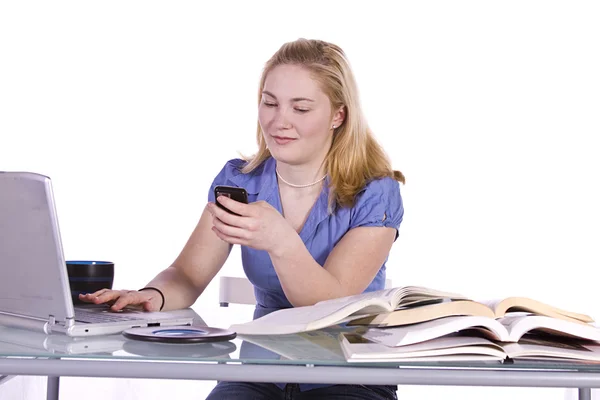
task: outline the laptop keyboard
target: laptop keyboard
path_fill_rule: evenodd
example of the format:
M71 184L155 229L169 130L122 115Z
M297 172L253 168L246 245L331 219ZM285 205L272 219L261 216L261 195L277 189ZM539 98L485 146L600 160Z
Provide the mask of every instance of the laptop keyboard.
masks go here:
M75 309L75 319L77 322L88 323L96 323L119 322L126 321L145 320L142 311L127 310L122 312L100 311L94 311L82 309Z

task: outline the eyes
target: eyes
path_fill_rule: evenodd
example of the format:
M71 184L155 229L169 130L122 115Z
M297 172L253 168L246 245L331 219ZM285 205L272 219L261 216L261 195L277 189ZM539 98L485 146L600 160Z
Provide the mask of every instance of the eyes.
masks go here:
M310 111L310 109L302 107L297 106L293 108L295 109L294 110L299 113L302 114L306 113ZM270 101L263 101L263 103L266 107L271 108L275 108L279 105L277 103Z

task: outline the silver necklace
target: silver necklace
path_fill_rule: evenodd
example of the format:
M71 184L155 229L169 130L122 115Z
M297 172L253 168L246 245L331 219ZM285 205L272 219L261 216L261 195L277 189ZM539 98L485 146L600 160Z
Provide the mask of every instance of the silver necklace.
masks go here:
M286 181L280 174L276 167L276 173L277 175L283 182L289 186L296 188L303 188L312 186L322 181L326 178L327 175L325 175L321 178L314 182L308 184L300 185L293 184L289 182Z

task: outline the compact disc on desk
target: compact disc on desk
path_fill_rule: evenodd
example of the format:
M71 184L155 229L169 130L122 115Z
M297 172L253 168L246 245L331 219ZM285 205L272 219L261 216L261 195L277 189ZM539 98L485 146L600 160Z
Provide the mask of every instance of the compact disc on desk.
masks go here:
M122 334L129 339L167 343L195 343L210 342L227 341L236 338L236 332L220 328L185 326L172 326L168 327L155 327L133 328L125 330Z
M229 341L214 342L192 343L183 344L181 343L147 342L136 340L126 340L122 349L131 354L148 357L175 357L198 358L222 358L237 350L236 343Z

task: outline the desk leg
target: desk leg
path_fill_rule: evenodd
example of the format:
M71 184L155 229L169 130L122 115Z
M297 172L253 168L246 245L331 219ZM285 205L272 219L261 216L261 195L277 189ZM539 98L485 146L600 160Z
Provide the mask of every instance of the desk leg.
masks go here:
M591 400L591 388L580 388L578 389L579 397L578 395L579 400Z
M1 385L7 382L11 379L15 377L16 376L6 375L0 375L0 385Z
M48 376L47 385L47 400L59 400L59 381L60 377L58 376Z

